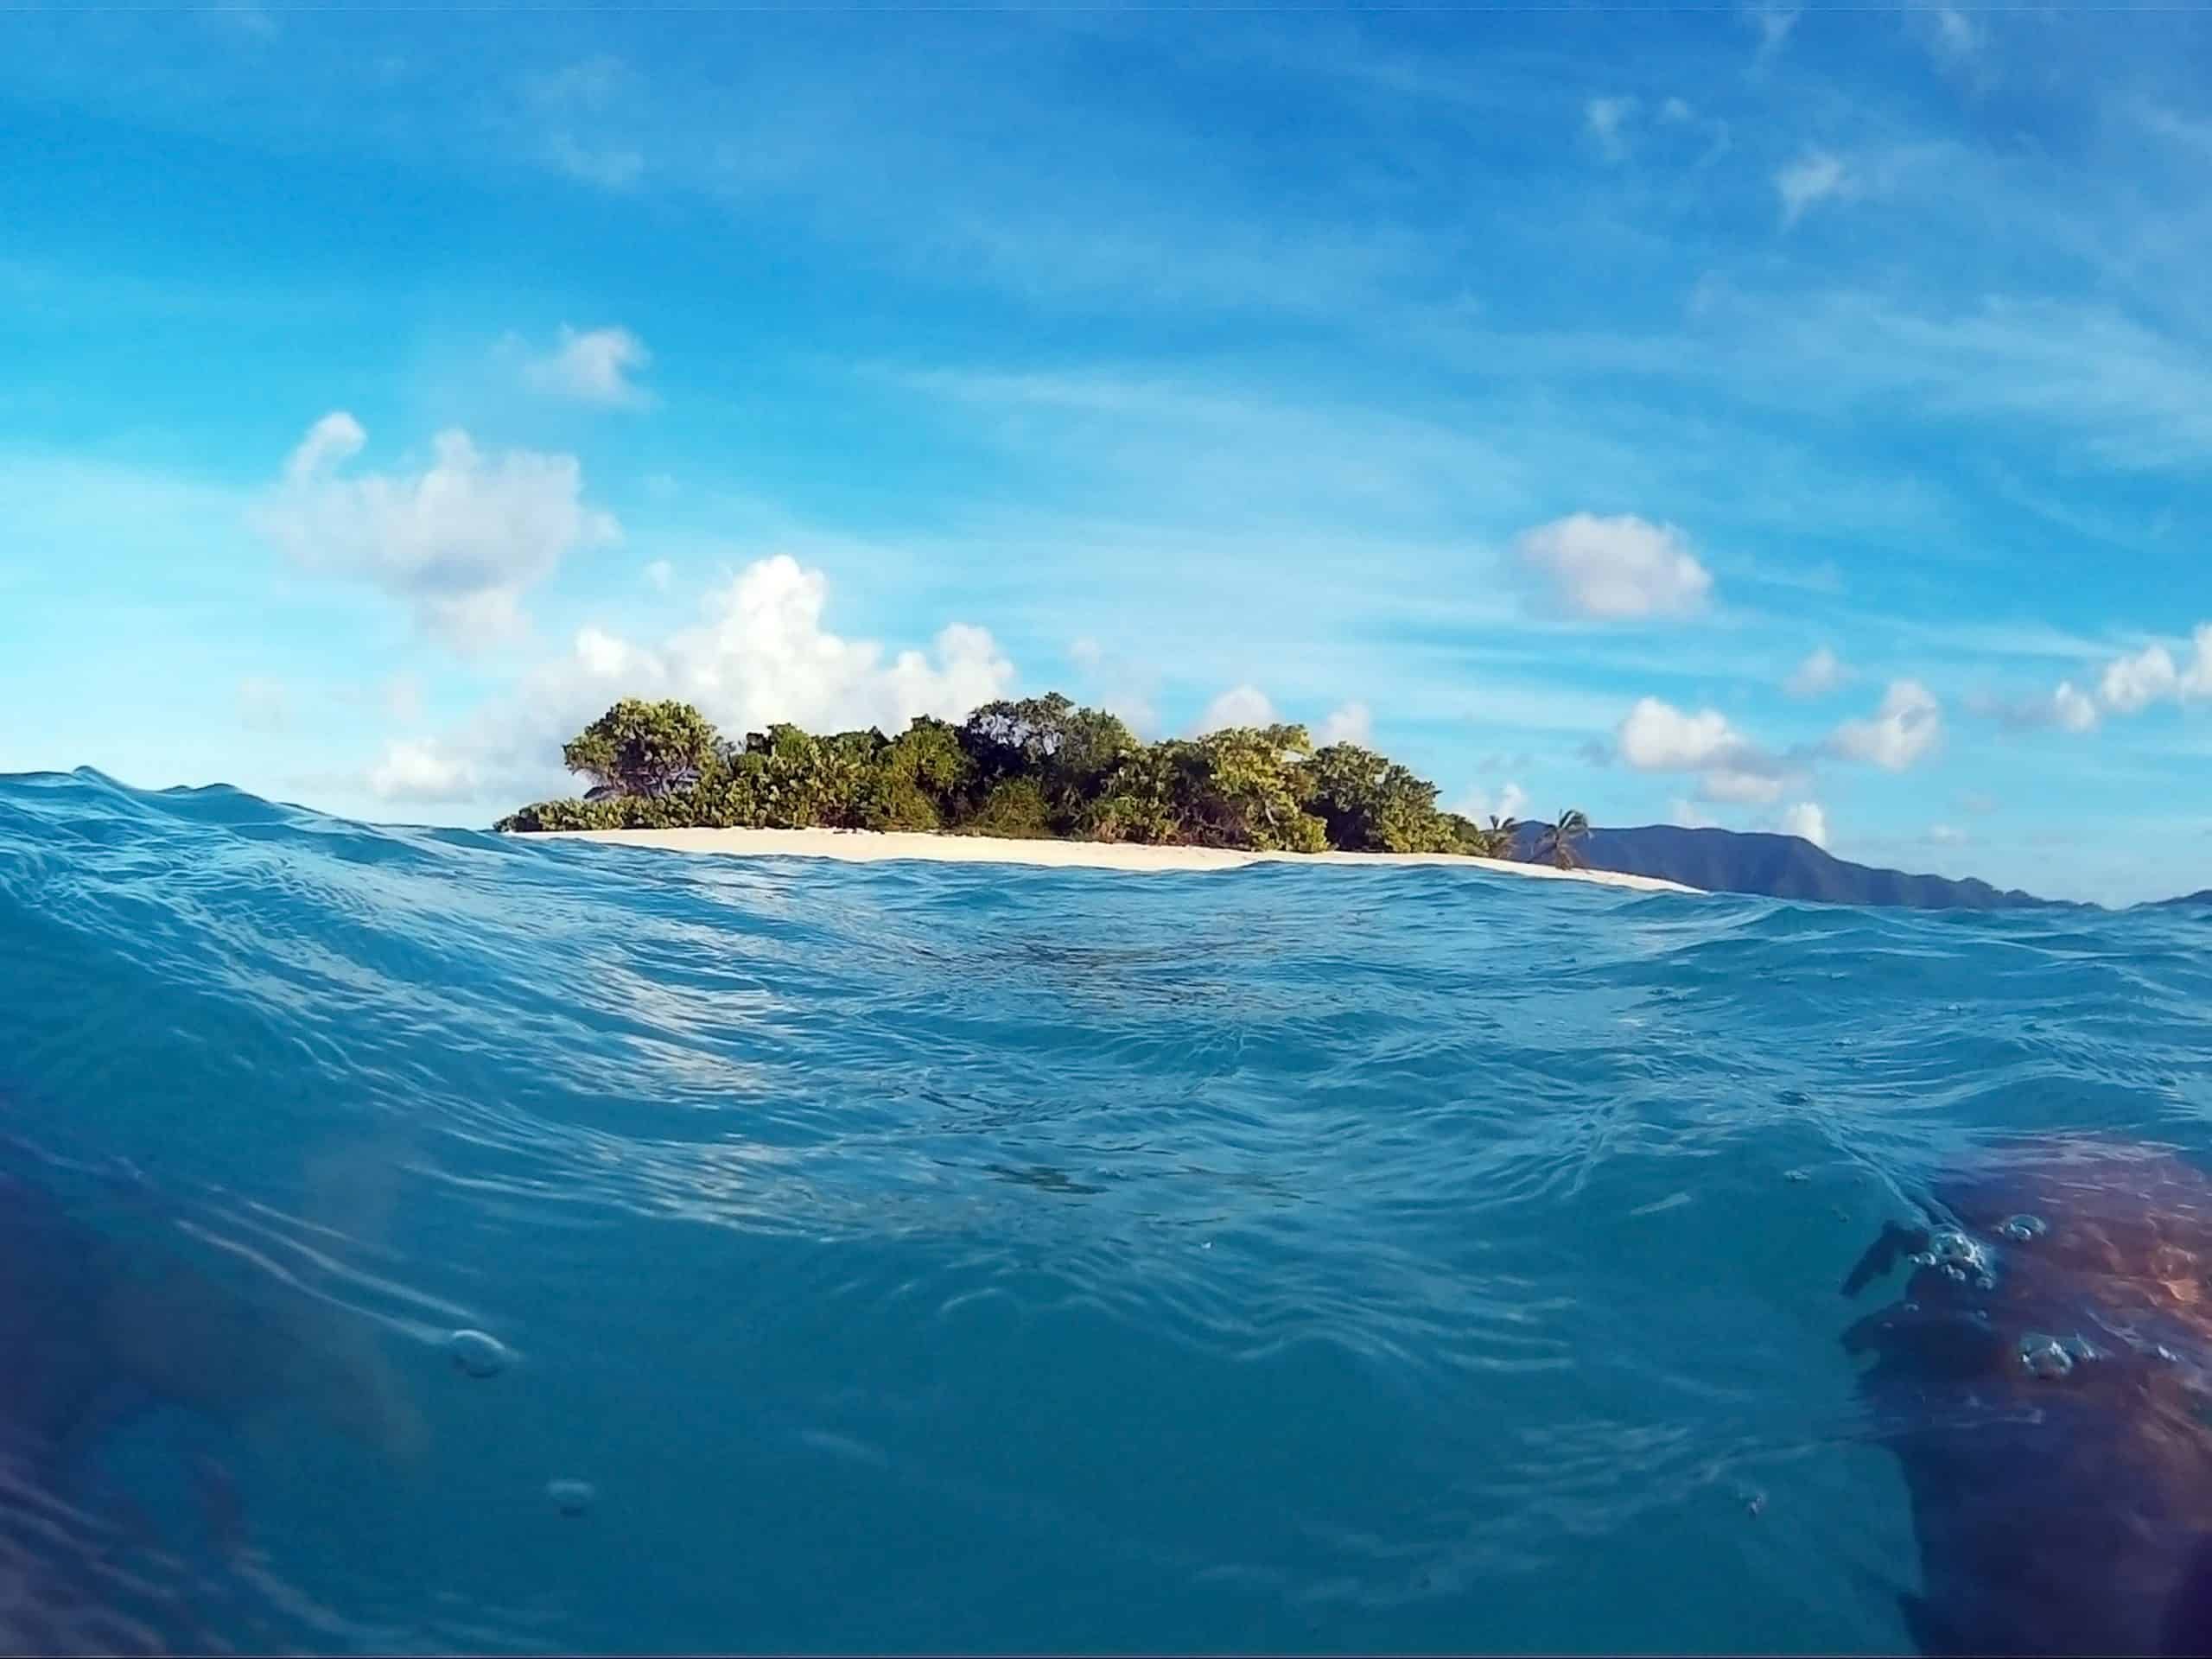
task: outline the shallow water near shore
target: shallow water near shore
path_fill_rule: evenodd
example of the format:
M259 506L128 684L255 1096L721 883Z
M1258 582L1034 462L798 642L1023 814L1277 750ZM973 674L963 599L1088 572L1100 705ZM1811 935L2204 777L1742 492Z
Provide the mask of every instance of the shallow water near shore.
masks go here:
M0 1648L59 1631L111 1649L1900 1650L1918 1566L1901 1478L1854 1398L1842 1274L1940 1166L1994 1135L2066 1128L2150 1138L2212 1158L2212 918L2187 911L1953 912L1849 910L1428 868L1261 868L1188 874L737 858L346 823L222 789L143 794L88 772L0 779L0 1160L16 1220L0 1236L0 1314L55 1339L0 1388L0 1414L80 1423L51 1402L110 1371L130 1384L57 1458L16 1452L23 1425L0 1422Z

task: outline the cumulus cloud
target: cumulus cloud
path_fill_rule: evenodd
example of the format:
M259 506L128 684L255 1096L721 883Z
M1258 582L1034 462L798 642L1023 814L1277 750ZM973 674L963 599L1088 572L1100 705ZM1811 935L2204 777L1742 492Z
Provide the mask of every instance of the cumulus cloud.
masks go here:
M1450 809L1478 823L1485 823L1491 817L1518 818L1528 810L1530 797L1518 782L1506 781L1495 794L1479 788L1470 790Z
M2065 730L2079 733L2094 728L2098 722L2099 715L2094 702L2068 681L2063 681L2054 691L2050 702L2050 721Z
M461 755L429 740L390 741L367 778L369 788L378 798L400 803L423 804L456 804L474 798L479 785L475 768Z
M939 631L930 650L907 649L889 656L877 642L841 637L824 626L830 586L824 575L782 554L757 561L708 595L702 620L655 644L639 644L598 626L579 629L567 654L531 671L511 697L443 740L390 743L368 780L377 794L392 800L520 800L571 786L557 761L560 744L620 696L680 697L693 702L726 734L734 736L785 720L817 732L873 727L894 734L920 714L960 719L979 704L1011 694L1015 672L985 629L955 623Z
M1847 721L1839 726L1829 741L1830 752L1842 758L1892 771L1906 770L1929 753L1942 738L1941 704L1916 681L1906 679L1892 682L1875 715L1867 719Z
M1777 826L1780 833L1800 837L1823 849L1828 846L1828 829L1823 808L1816 802L1800 802L1789 806L1779 817Z
M1370 741L1372 734L1371 711L1364 702L1354 701L1342 705L1327 715L1313 734L1317 747L1341 742L1364 745Z
M1652 696L1639 699L1618 726L1615 751L1625 764L1643 771L1692 771L1723 763L1751 748L1719 711L1708 709L1693 715Z
M1791 697L1807 700L1825 696L1840 687L1846 677L1846 669L1835 652L1825 645L1811 652L1785 681L1785 690Z
M1249 684L1239 684L1213 699L1205 708L1194 728L1194 734L1199 735L1230 728L1264 727L1275 722L1276 714L1269 699L1257 689Z
M2009 724L2056 726L2075 734L2091 731L2106 715L2134 715L2160 702L2184 702L2212 697L2212 622L2196 626L2183 658L2178 658L2164 644L2154 643L2108 661L2089 691L2068 680L2061 683L2048 698L2017 703L1989 702L1985 710Z
M459 429L437 435L430 464L418 473L341 475L365 443L365 432L350 415L339 410L320 419L290 454L280 481L251 510L255 526L302 569L365 581L409 606L424 631L461 650L478 649L520 631L522 596L573 550L620 540L614 518L584 505L580 467L573 457L514 449L488 457Z
M1773 181L1782 201L1785 225L1794 225L1813 206L1831 199L1848 199L1859 194L1860 183L1843 161L1829 151L1810 151L1777 172Z
M629 377L651 364L651 353L639 338L626 327L612 327L581 331L563 323L559 329L559 344L548 353L526 359L522 375L529 387L546 395L611 406L638 408L648 405L652 397Z
M1712 587L1711 575L1693 554L1684 533L1670 525L1656 525L1633 515L1602 517L1582 512L1529 530L1516 539L1515 549L1524 568L1547 580L1560 603L1581 616L1613 620L1689 614L1703 608Z
M1735 804L1769 804L1779 798L1793 773L1789 763L1745 738L1718 710L1685 711L1649 696L1635 703L1617 730L1614 750L1622 762L1639 771L1700 773L1696 795L1702 801Z
M2116 659L2107 666L2098 685L2098 697L2105 707L2118 713L2135 714L2156 702L2178 695L2182 676L2171 655L2164 645L2152 645L2136 653Z

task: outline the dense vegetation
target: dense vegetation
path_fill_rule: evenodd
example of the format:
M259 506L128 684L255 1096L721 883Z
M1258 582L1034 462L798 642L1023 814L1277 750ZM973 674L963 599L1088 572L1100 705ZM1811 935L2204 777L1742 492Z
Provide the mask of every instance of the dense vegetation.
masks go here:
M1346 851L1512 856L1516 824L1494 817L1486 825L1436 807L1437 787L1376 752L1346 742L1315 748L1302 725L1224 729L1198 738L1141 742L1121 719L1056 695L984 704L958 725L923 716L894 739L873 729L818 737L783 723L732 744L689 703L623 700L563 748L564 764L594 785L586 798L537 802L494 826L517 831L632 828L837 828L1065 838L1295 852ZM1570 866L1589 825L1573 810L1542 829L1537 857Z

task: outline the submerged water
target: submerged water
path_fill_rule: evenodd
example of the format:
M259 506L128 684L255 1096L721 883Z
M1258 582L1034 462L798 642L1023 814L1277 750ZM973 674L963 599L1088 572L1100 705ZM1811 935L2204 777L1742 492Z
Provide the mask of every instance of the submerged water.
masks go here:
M141 794L88 772L0 780L0 1644L412 1649L1899 1649L1917 1562L1902 1481L1854 1397L1838 1281L1940 1163L1998 1130L2105 1128L2212 1153L2212 921L2177 912L1898 912L1629 892L1448 869L1266 867L1192 875L734 859L350 824L220 789Z

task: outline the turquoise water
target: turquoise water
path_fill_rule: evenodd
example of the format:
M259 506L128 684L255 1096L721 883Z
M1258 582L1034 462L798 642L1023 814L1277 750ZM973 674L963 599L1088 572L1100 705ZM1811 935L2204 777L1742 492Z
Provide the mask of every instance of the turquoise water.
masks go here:
M2212 923L2193 912L1887 912L1614 890L1440 868L1260 868L1191 875L714 858L343 823L221 789L143 794L87 772L0 779L1 1314L47 1344L0 1383L0 1409L35 1424L74 1379L121 1379L69 1426L66 1458L0 1446L0 1646L539 1649L1899 1649L1919 1567L1902 1479L1854 1395L1839 1280L1942 1162L1999 1131L2092 1128L2212 1153Z

